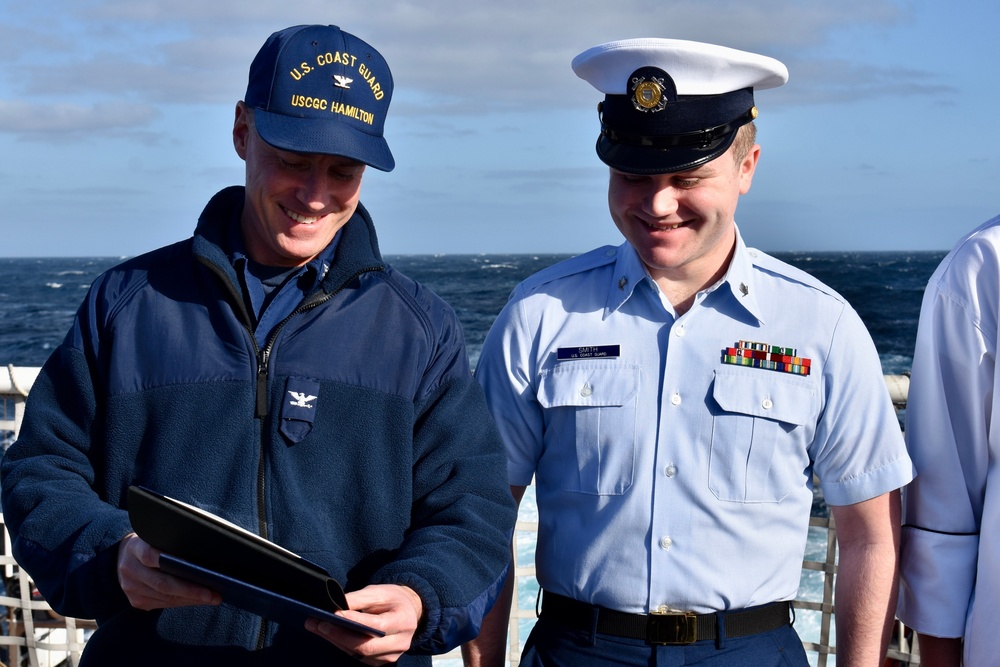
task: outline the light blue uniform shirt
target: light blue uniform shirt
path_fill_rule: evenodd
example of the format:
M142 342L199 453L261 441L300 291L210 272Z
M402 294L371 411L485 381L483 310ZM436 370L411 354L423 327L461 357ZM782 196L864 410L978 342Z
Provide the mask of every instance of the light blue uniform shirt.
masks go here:
M541 271L518 286L485 341L477 372L508 448L510 483L519 487L535 480L539 522L535 572L543 589L616 610L642 614L663 606L705 613L796 598L812 501L812 473L816 472L829 505L853 504L898 489L913 475L873 342L857 314L839 295L810 276L744 244L738 234L735 254L724 280L698 294L690 311L679 317L651 279L631 245L601 248ZM724 355L740 340L793 349L811 364L809 375L724 363Z

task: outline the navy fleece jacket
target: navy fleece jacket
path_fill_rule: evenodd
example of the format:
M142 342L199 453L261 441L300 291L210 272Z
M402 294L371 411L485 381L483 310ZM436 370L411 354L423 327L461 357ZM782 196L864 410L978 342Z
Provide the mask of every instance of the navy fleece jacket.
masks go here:
M320 286L277 328L263 349L255 342L222 241L243 210L243 187L220 191L208 204L192 238L130 260L97 278L63 344L50 356L30 393L20 436L2 461L2 505L16 557L57 612L100 622L83 657L88 665L356 664L329 644L301 628L274 624L225 604L145 612L132 609L118 585L116 571L117 544L131 529L125 505L129 485L137 484L208 509L321 565L349 591L380 582L412 587L423 600L426 618L402 664L430 664L424 654L443 652L475 635L504 578L516 509L509 493L503 447L469 367L462 332L454 312L440 298L382 262L372 222L362 206L343 229L334 262ZM304 409L290 392L317 397Z

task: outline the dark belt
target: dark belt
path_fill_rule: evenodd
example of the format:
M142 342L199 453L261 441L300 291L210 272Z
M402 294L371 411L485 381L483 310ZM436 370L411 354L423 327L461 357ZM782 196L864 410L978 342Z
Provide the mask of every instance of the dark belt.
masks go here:
M721 614L725 637L737 638L774 630L790 624L790 603L786 601L726 612L701 614L671 611L666 613L634 614L611 610L581 602L560 595L544 591L540 616L577 630L594 631L599 634L644 640L651 644L669 645L676 644L688 644L704 640L717 639L717 623Z

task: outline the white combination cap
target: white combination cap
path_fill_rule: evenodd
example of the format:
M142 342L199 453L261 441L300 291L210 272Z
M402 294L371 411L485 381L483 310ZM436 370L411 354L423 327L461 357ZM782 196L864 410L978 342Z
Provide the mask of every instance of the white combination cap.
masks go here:
M606 96L599 108L602 129L597 144L597 152L602 161L621 171L636 173L666 173L688 170L716 158L728 149L740 127L757 117L752 90L773 88L784 84L788 78L787 67L770 57L712 44L676 39L642 38L610 42L592 47L572 60L573 71Z

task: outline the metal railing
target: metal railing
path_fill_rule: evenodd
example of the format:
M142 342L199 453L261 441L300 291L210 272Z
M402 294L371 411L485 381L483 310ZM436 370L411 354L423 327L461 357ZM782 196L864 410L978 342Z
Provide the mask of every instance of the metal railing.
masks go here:
M0 558L5 588L0 595L0 605L6 608L0 640L0 667L4 650L9 656L7 664L40 667L51 665L66 665L76 667L88 633L94 626L92 621L60 617L54 613L44 600L33 594L30 580L10 556L10 542L0 514L0 527L3 531L4 548ZM834 584L837 568L836 529L832 518L811 517L809 532L826 544L825 553L814 559L807 558L803 563L803 578L810 581L809 590L819 592L818 599L801 595L795 602L796 619L818 614L819 622L810 624L815 630L815 637L803 635L803 645L815 667L830 667L835 664L836 647L833 642L835 625ZM509 629L508 664L512 667L518 665L521 648L534 622L537 585L532 554L538 526L530 508L525 512L526 503L522 502L522 513L516 525L514 559L516 609L512 609ZM23 412L24 401L40 369L8 366L5 373L0 373L0 430L4 448L16 438ZM898 623L887 659L898 665L919 665L919 652L903 626ZM905 408L910 378L904 375L885 375L887 388L898 411ZM461 663L460 652L456 651L435 658L436 667Z
M0 665L42 667L61 665L77 667L89 631L96 627L92 621L62 617L54 612L48 604L37 592L27 574L20 568L12 557L9 537L0 512L0 526L3 548L0 554L0 571L3 575L0 590ZM0 373L0 440L4 450L15 439L23 416L25 399L39 372L40 368L6 366Z

